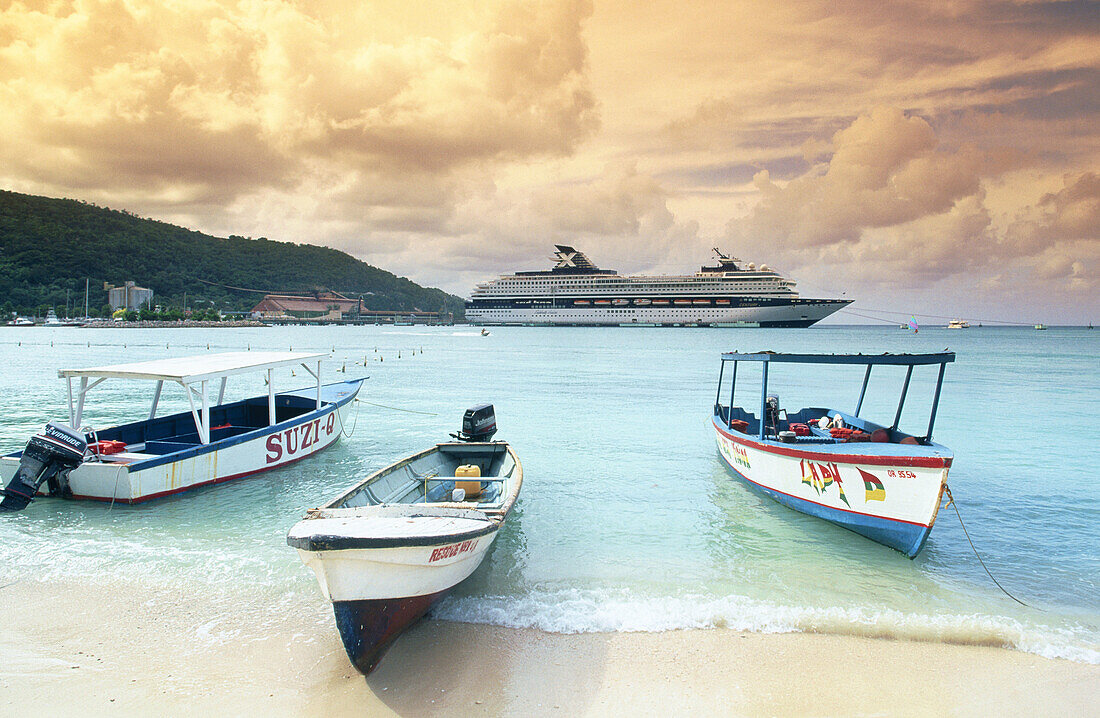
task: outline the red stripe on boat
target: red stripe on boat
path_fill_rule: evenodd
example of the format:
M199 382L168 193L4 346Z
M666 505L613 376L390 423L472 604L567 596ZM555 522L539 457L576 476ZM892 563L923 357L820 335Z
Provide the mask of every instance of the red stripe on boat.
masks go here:
M735 443L740 443L764 452L799 458L811 458L844 463L884 466L898 466L928 468L950 468L953 458L935 457L880 456L856 454L841 454L829 452L817 452L761 443L750 439L743 435L739 436L730 433L714 422L715 430Z

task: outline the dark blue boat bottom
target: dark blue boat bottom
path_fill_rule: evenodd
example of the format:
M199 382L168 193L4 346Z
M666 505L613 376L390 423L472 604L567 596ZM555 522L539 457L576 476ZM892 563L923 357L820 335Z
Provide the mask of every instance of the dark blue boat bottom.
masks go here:
M394 640L409 626L426 614L432 606L446 595L446 591L413 597L332 602L337 626L347 654L354 666L364 675L368 675L375 669Z
M790 508L825 520L854 532L881 544L902 552L912 559L921 551L931 531L931 527L900 521L838 510L767 488L750 480L731 466L724 456L719 452L725 466L735 476L752 489Z

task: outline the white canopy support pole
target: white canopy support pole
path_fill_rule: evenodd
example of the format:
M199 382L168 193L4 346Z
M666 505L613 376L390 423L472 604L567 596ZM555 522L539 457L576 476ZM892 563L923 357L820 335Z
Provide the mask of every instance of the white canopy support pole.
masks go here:
M156 386L148 420L154 419L156 414L163 386L163 380L157 380Z
M88 389L88 377L81 377L80 388L77 400L77 405L74 418L73 419L73 428L79 429L82 419L83 407L86 393Z
M303 362L301 366L310 376L314 377L317 383L316 409L321 409L321 360L318 358L316 372Z
M215 406L219 406L222 404L227 383L227 376L223 376L221 379L220 387L217 401Z
M200 439L201 443L206 444L210 443L210 408L207 387L208 382L204 380L201 384L202 425L200 428Z
M269 425L276 425L276 419L275 396L273 381L273 369L268 368L267 373L268 395L268 403Z
M194 398L194 390L188 385L181 382L180 383L183 387L188 397L191 413L196 426L197 433L199 434L201 441L202 429L202 423L199 415L196 409Z
M106 377L101 377L90 383L89 384L88 377L81 377L81 385L77 400L77 406L75 416L71 417L73 421L73 428L79 429L82 420L83 408L86 394L93 388L106 380Z
M67 377L68 405L70 426L75 428L75 414L72 389L72 377Z

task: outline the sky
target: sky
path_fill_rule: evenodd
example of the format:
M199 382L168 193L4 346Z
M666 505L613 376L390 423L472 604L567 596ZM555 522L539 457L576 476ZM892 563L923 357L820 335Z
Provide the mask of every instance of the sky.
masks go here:
M804 296L844 296L856 302L832 321L898 320L884 312L1048 324L1100 322L1100 2L1077 0L701 1L308 0L303 2L194 0L0 0L0 187L20 192L74 198L222 236L239 235L330 246L425 285L467 297L475 284L510 271L550 268L554 243L573 244L598 265L625 273L691 273L712 257L712 247L792 276Z

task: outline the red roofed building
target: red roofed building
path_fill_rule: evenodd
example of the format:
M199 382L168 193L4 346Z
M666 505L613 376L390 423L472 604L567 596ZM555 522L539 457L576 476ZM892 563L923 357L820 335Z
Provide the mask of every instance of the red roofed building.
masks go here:
M358 299L352 299L331 290L310 295L268 294L252 309L252 315L260 318L271 317L286 317L339 319L350 313L354 314L358 304Z

